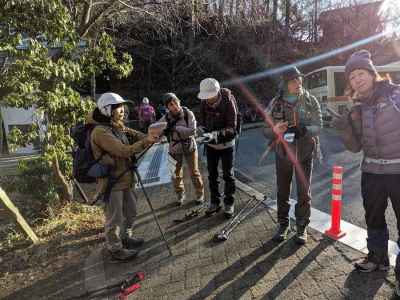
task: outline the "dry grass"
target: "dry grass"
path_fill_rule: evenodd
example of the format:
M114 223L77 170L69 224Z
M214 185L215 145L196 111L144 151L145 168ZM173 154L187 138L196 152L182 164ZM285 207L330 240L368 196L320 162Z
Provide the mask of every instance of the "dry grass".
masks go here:
M98 247L102 240L101 235L103 228L103 213L101 207L85 205L77 202L71 202L59 207L48 209L47 218L31 222L33 230L38 236L41 242L39 245L33 245L17 226L9 222L0 225L0 298L11 293L16 290L24 288L37 281L44 280L53 274L60 272L70 265L78 263L92 251L94 247Z
M53 208L48 207L48 218L39 220L35 220L33 227L34 232L37 234L42 243L48 243L50 244L60 242L61 244L63 240L68 239L74 236L80 236L82 233L95 231L102 227L103 223L103 213L101 208L96 206L90 206L75 202L71 202L61 207ZM0 236L5 237L0 240L0 246L1 252L8 252L26 245L30 243L26 236L17 228L15 224L8 224L0 227ZM48 245L52 248L57 247L57 245Z

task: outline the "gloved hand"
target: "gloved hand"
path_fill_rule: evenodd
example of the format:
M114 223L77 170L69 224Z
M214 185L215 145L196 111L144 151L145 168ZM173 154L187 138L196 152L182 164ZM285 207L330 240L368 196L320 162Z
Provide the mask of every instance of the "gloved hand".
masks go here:
M301 126L297 126L296 128L297 132L295 134L295 138L301 138L305 136L307 132L307 130L306 126L302 125Z
M234 130L230 128L226 128L228 129L223 129L217 132L217 137L216 139L217 143L223 143L230 142L235 136L235 130Z
M207 127L202 126L198 126L196 130L197 131L197 135L199 136L203 136L204 134L208 132L209 131L205 128Z
M289 127L286 131L285 133L294 133L295 135L295 139L298 139L304 137L307 132L307 130L305 126L297 126L293 127Z
M169 125L163 130L163 134L167 137L171 136L169 135L172 134L172 131L174 127L170 125Z
M344 130L350 127L351 127L350 111L346 108L345 108L341 115L337 113L335 114L331 114L332 116L331 126L337 130Z
M216 144L217 142L217 132L211 132L207 133L204 133L203 136L204 137L208 140L205 141L210 144Z

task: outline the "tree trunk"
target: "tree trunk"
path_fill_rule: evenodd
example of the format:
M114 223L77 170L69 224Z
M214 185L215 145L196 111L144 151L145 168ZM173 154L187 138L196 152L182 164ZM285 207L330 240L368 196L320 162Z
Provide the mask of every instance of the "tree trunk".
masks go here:
M3 133L3 122L2 118L1 109L0 110L0 155L4 153L5 152L3 148L3 147L5 144L5 135Z
M272 17L272 31L271 38L270 55L271 61L273 58L273 56L275 52L276 47L277 33L277 16L278 4L278 0L273 0Z
M9 154L9 151L7 137L5 129L5 124L2 116L1 109L0 110L0 154Z
M194 40L197 32L198 26L198 17L201 13L201 11L200 4L198 0L192 0L191 15L191 23L192 31L191 44Z
M314 0L314 11L313 34L313 40L314 42L318 42L318 0Z
M278 4L278 0L273 0L272 16L273 30L275 31L277 26L276 27L277 23L277 16ZM275 34L275 32L273 33Z
M96 101L96 77L94 73L91 77L91 95L94 101Z
M264 12L266 16L270 16L270 0L265 0L264 3Z
M68 182L65 177L62 173L59 166L58 158L56 156L52 161L52 166L53 172L56 178L62 189L61 193L61 197L62 201L72 201L73 199L73 187L72 183Z
M224 17L224 16L225 0L220 0L219 3L219 16L222 21Z
M289 36L290 21L291 5L291 0L285 0L285 34L287 39Z

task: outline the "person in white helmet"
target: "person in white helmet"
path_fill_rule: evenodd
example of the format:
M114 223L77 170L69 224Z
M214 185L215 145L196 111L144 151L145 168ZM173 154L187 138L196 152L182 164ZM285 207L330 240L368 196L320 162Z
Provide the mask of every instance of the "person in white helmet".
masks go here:
M140 238L134 238L132 234L132 227L136 213L136 203L131 190L135 182L135 178L132 172L125 172L130 166L132 156L141 152L149 146L157 141L158 137L151 132L147 135L129 128L125 127L123 121L125 113L124 105L125 101L118 94L112 93L103 93L97 102L97 108L87 116L87 123L96 125L92 131L90 137L91 147L94 159L100 159L101 163L109 166L111 171L111 178L115 178L124 173L112 187L109 197L103 197L105 204L105 229L106 247L109 251L112 257L117 260L127 260L136 257L138 253L137 247L141 246L144 241ZM110 177L98 178L97 179L96 195L105 196Z
M212 138L206 146L207 164L209 176L210 204L206 212L209 215L216 213L220 210L221 194L219 191L219 182L218 165L220 160L222 164L223 178L225 182L224 199L224 213L226 218L231 218L234 213L234 205L235 183L234 172L233 168L234 164L235 144L235 138L238 131L238 113L236 100L231 91L225 88L221 88L219 82L213 78L206 78L200 82L200 91L197 98L201 99L199 123L204 132L211 134Z
M153 107L149 102L149 100L147 97L143 97L142 104L139 109L139 123L140 129L144 132L146 132L149 125L155 122L155 118L156 116L155 111Z

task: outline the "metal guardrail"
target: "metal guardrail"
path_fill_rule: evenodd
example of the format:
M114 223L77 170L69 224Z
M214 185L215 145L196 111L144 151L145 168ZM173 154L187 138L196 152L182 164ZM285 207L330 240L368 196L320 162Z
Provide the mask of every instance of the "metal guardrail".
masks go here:
M0 156L0 176L12 175L16 175L17 173L17 167L19 162L23 160L28 160L32 159L37 158L41 155L37 154L22 154L20 155L14 155Z

